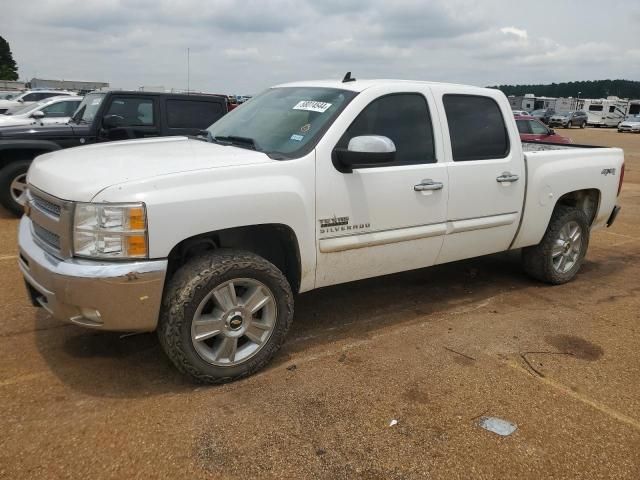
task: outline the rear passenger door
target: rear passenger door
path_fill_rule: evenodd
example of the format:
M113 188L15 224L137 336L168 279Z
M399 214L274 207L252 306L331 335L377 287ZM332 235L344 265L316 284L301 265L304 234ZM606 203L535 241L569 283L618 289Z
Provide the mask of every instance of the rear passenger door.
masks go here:
M194 97L194 99L182 97L167 97L163 101L165 115L163 129L166 135L196 135L202 130L206 129L214 123L226 113L226 98L211 96L210 98Z
M525 182L524 163L519 141L511 145L509 128L514 139L516 134L511 122L506 123L504 119L512 116L505 102L498 103L495 97L463 94L447 93L439 96L439 104L447 123L442 125L450 147L448 151L448 165L449 188L447 233L437 262L442 263L507 250L517 230L523 203Z

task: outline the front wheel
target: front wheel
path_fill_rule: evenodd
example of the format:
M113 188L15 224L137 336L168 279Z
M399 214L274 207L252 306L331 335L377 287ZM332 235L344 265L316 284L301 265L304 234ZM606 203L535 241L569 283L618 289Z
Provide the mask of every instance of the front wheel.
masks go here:
M582 122L580 125L580 128L583 129L585 128L587 124L586 122Z
M23 212L23 208L21 202L21 197L25 192L27 185L26 179L28 169L30 165L31 161L27 160L21 160L10 163L0 170L0 204L16 216L20 216Z
M251 253L231 250L216 252L194 258L178 270L166 288L158 330L160 342L166 354L180 371L198 382L214 384L231 381L250 375L266 365L282 345L293 318L293 296L289 283L280 270L263 258Z
M587 218L583 211L569 206L559 205L555 209L542 241L537 246L527 247L522 250L523 265L525 272L534 278L547 283L560 284L568 282L574 278L582 265L589 244L589 227Z

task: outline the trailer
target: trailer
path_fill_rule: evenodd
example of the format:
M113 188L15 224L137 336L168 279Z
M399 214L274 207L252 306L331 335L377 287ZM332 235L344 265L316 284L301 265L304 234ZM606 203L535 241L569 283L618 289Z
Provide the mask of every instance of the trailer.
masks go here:
M604 99L587 99L581 100L583 106L582 110L586 111L588 116L587 122L589 126L596 126L615 127L626 118L629 101L611 96Z

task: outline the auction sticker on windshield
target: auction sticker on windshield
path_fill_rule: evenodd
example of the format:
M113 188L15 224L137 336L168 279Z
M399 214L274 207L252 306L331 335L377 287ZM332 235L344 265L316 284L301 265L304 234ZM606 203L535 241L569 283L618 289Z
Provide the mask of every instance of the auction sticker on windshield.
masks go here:
M333 104L324 102L314 101L306 100L308 101L301 101L296 104L293 108L295 110L302 110L323 113L330 108Z

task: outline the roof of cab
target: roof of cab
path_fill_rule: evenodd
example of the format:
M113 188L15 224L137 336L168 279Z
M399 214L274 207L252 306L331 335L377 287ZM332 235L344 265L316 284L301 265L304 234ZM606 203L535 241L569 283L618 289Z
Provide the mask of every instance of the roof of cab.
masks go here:
M396 84L405 86L409 85L424 86L440 86L444 87L448 86L465 87L476 90L488 90L485 88L458 84L410 80L386 79L358 79L345 82L338 80L324 80L304 81L294 82L277 85L273 88L292 87L316 87L333 88L357 92L361 92L371 87ZM497 91L494 88L489 90Z

